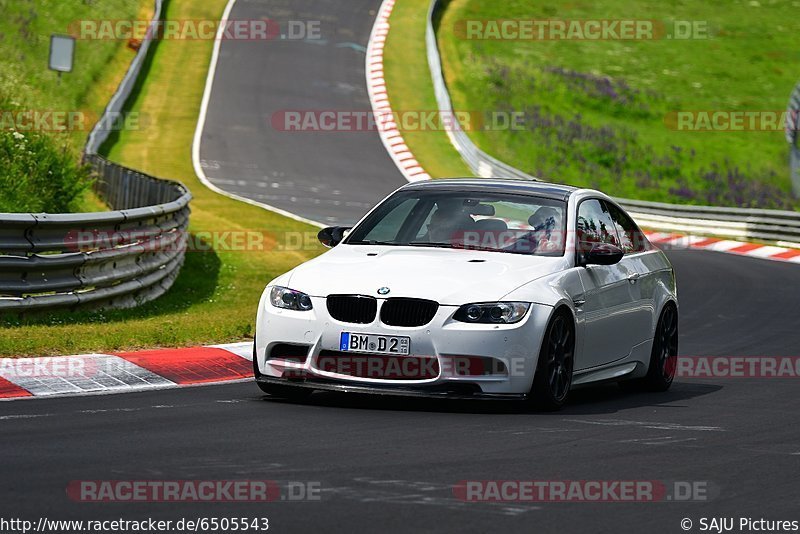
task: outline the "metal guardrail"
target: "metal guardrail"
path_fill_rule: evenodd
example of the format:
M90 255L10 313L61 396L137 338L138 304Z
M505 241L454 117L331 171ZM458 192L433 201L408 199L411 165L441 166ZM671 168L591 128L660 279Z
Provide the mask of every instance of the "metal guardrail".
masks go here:
M741 239L753 239L791 245L800 246L800 213L789 211L671 204L615 198L641 226L662 231L687 232ZM458 124L456 119L454 127L446 129L451 142L467 164L477 176L535 180L539 179L495 158L478 148ZM431 0L427 17L426 36L427 58L439 111L446 116L455 116L451 100L443 74L434 21L439 10L443 9L441 0Z
M139 73L147 55L150 46L154 38L143 38L137 52L120 84L108 103L101 118L94 126L88 137L85 148L85 154L96 154L113 129L114 122L110 117L116 117L123 112L126 101L130 95L137 81ZM162 13L162 0L154 0L154 12L149 27L147 36L157 36L157 25Z
M445 129L451 142L467 164L477 176L484 177L511 178L531 180L538 179L497 159L484 152L473 143L456 119L453 123L453 127ZM433 20L436 13L440 6L440 0L432 0L427 17L426 42L427 57L439 111L446 116L454 116L452 102L444 78Z
M91 165L97 176L95 190L114 211L68 214L0 213L0 313L15 313L81 307L129 308L157 298L170 288L184 262L191 195L186 187L178 182L160 179L113 163L95 153L109 133L110 116L121 113L137 78L151 41L145 38L123 80L87 140L84 160ZM161 17L161 0L155 0L153 24Z
M191 195L183 185L154 178L114 164L96 155L87 158L101 171L97 190L111 206L124 208L115 211L73 214L0 214L0 312L17 312L90 305L119 308L132 307L160 296L170 287L183 264Z
M800 196L800 148L798 145L798 134L800 129L800 125L798 120L800 115L800 82L795 87L791 94L787 108L785 130L786 138L790 148L790 173L793 191L796 196Z
M788 211L671 204L623 199L616 199L641 226L665 231L712 235L737 239L749 239L761 241L776 242L780 244L800 247L800 213Z

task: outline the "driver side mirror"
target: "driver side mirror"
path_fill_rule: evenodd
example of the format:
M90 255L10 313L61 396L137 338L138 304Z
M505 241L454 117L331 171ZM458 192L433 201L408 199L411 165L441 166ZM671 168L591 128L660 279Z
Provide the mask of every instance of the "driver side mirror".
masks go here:
M345 232L351 229L351 227L344 227L336 226L334 227L328 227L320 230L317 236L322 245L329 248L335 247L337 245L345 238Z
M618 263L624 255L624 251L614 245L606 243L594 243L589 251L581 253L581 266L592 265L613 265Z

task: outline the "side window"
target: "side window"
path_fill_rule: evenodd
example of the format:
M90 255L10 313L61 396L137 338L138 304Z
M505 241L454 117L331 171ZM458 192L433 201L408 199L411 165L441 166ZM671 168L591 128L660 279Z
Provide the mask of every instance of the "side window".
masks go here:
M599 200L593 199L582 201L579 207L576 226L578 251L586 252L591 249L594 243L607 243L619 246L614 224L604 206Z
M646 250L646 240L643 234L636 225L633 220L618 207L610 203L604 203L607 207L616 228L621 243L620 246L626 254L633 253L642 252Z

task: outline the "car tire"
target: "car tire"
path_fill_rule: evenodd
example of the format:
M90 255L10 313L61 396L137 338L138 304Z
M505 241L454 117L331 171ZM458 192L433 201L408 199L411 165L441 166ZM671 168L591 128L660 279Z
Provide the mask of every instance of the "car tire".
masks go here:
M673 381L677 367L678 345L678 312L675 304L669 303L663 309L656 328L647 376L643 380L644 390L658 392L668 391Z
M262 376L258 367L256 353L256 343L254 338L253 351L253 362L254 376L261 391L271 396L296 401L307 399L313 392L313 390L301 387L285 386L277 384L258 382L258 378Z
M565 404L572 382L574 367L575 330L574 322L570 314L565 310L559 310L552 317L545 332L538 360L537 367L531 390L528 396L528 401L531 407L538 411L557 411Z
M659 392L667 391L673 382L677 365L678 343L678 314L676 306L669 302L663 309L655 330L649 365L647 375L640 379L624 381L619 383L620 388L626 392L636 392L640 391Z

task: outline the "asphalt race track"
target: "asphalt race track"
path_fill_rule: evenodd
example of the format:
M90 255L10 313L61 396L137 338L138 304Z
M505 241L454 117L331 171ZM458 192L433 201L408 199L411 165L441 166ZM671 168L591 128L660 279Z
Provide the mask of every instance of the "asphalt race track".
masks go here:
M209 180L220 188L322 223L354 223L379 200L406 182L391 160L375 131L283 131L283 112L300 110L366 112L371 109L365 81L365 50L374 18L380 2L376 0L321 1L317 0L273 0L262 2L239 0L229 16L233 20L256 20L266 17L278 20L320 20L320 39L260 41L225 41L221 46L210 103L200 146L200 161Z
M665 394L624 394L615 386L578 390L565 410L554 414L525 414L512 404L388 399L320 393L304 404L268 400L251 382L155 392L0 403L1 501L5 510L32 518L68 519L267 516L275 532L304 531L321 527L327 531L452 532L522 531L607 532L680 532L679 522L683 517L742 516L791 519L797 511L796 477L800 460L800 431L796 423L800 402L795 379L681 379ZM786 289L800 285L800 271L796 266L706 252L687 251L669 254L680 276L682 355L793 355L800 339L795 296ZM320 483L320 501L249 504L80 503L69 499L64 491L71 480L256 479ZM452 486L462 480L525 480L529 479L703 481L709 486L708 502L496 504L464 502L454 497Z
M661 394L625 394L614 385L577 390L563 411L552 414L526 413L513 404L373 398L320 392L303 404L269 400L252 382L117 395L0 402L0 501L5 517L65 519L269 517L272 532L610 532L682 532L680 520L707 517L742 517L797 520L797 474L800 470L800 402L797 379L694 379L678 379L669 392ZM402 181L375 134L281 134L270 130L264 118L276 107L366 108L362 54L352 47L336 47L333 40L327 44L278 43L257 57L252 44L224 43L217 74L228 81L216 86L202 147L202 159L220 163L213 180L222 187L318 220L353 220L363 206L327 203L334 191L367 206ZM796 288L800 286L800 268L796 265L692 250L668 252L679 276L681 354L716 356L795 356L800 345L800 322ZM321 499L298 502L244 503L87 503L70 500L65 490L75 480L182 480L187 479L250 479L320 483ZM623 480L703 482L708 489L707 501L640 503L470 503L454 497L453 486L463 480L534 480ZM337 21L338 35L364 46L377 2L239 2L231 18L258 18L283 4L301 12ZM316 197L311 185L324 184Z

